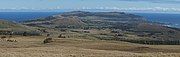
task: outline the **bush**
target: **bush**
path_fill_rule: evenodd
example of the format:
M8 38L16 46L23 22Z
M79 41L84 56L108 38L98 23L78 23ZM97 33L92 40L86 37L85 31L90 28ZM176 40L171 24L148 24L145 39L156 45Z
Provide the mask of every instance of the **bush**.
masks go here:
M33 31L31 32L21 31L17 31L13 33L13 35L17 35L28 36L37 36L41 35L40 32Z
M2 36L1 39L8 38L6 36Z
M46 38L43 42L44 44L53 42L53 39L51 38Z
M0 35L16 35L29 36L37 36L41 35L40 32L34 31L0 31Z
M124 39L126 40L117 39L116 40L129 42L132 43L144 44L153 45L180 45L180 41L178 40L174 40L170 41L166 40L167 41L155 40L132 40Z
M8 39L7 41L10 42L17 42L17 40L12 40Z

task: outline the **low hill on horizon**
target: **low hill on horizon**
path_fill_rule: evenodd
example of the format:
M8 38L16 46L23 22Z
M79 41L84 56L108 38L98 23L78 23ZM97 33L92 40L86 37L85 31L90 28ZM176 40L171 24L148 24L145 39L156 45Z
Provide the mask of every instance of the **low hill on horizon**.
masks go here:
M91 22L96 22L92 24L95 24L100 25L106 23L127 23L125 22L132 23L145 22L145 18L142 17L137 15L131 14L127 14L123 12L93 12L77 11L73 11L71 12L65 12L61 14L53 15L48 17L42 18L36 19L38 20L33 20L25 21L24 24L27 25L31 26L31 25L35 26L39 26L52 25L50 26L55 25L52 27L58 27L59 25L62 26L78 26L87 25ZM97 24L100 23L102 24Z
M112 40L121 40L125 38L125 42L126 41L132 42L131 41L137 42L142 40L143 42L146 41L179 41L180 39L180 33L179 28L173 28L162 25L164 24L153 22L147 21L144 17L132 14L121 12L93 12L77 11L74 11L70 12L65 12L61 14L54 15L47 17L35 20L26 21L22 24L29 26L32 26L50 28L56 28L60 29L64 28L73 29L85 29L83 30L96 29L101 30L108 29L115 33L113 34L125 34L125 36L118 36L114 38L109 39ZM131 36L136 36L132 38L131 37ZM113 37L115 36L110 36ZM105 38L100 38L103 39Z

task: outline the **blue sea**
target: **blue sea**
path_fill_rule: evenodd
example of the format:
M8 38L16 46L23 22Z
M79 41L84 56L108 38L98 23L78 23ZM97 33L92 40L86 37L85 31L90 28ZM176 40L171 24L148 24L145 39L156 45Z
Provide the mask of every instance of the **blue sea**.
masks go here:
M133 14L139 15L144 17L148 20L150 21L163 23L167 24L173 27L177 27L180 28L180 14L176 14L164 13L135 13Z
M0 19L3 19L17 22L21 22L22 21L35 19L49 16L54 15L60 13L58 12L0 12Z
M63 13L61 12L0 12L0 19L4 19L12 21L19 22L27 20L37 19L38 18L45 17L53 15ZM176 27L180 28L180 14L175 14L161 13L132 13L138 15L145 17L147 20L151 21L164 23L169 24L174 27Z

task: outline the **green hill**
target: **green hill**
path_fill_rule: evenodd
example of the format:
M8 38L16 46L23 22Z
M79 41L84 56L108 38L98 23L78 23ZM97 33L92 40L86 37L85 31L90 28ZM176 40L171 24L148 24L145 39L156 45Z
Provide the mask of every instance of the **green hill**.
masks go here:
M100 36L105 36L107 37L103 37L95 36L96 37L99 39L103 40L107 40L106 38L109 37L108 40L117 40L132 42L140 43L153 42L153 41L157 42L161 42L161 44L165 42L165 43L169 43L169 41L172 42L170 41L180 42L180 33L179 28L173 28L165 26L162 24L157 22L153 22L147 21L144 17L132 14L121 12L91 12L77 11L74 11L70 12L66 12L61 14L55 15L40 19L31 21L27 21L23 24L30 26L33 26L53 28L59 28L59 29L63 28L80 29L89 30L93 29L102 30L107 29L114 33L111 33L103 35L100 34Z
M21 35L26 32L26 34L39 34L36 30L30 27L17 23L9 21L3 20L1 18L0 23L0 34L3 35L8 35L13 33L13 34L17 35Z

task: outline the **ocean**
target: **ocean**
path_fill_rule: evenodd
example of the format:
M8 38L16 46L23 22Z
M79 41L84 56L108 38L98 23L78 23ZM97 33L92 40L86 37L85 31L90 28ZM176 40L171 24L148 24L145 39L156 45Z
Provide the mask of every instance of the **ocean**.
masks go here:
M22 21L35 19L49 16L54 15L60 13L58 12L0 12L0 19L3 19L11 21L20 22Z
M27 20L37 19L38 18L45 17L53 15L63 13L61 12L0 12L0 19L3 19L12 21L19 22ZM146 18L147 20L155 22L159 22L169 24L174 27L176 27L180 28L180 14L175 14L161 13L132 13L134 14L142 16Z
M133 14L139 15L144 17L148 20L150 21L163 23L171 25L172 27L176 27L180 28L180 14L176 14L164 13L135 13Z

